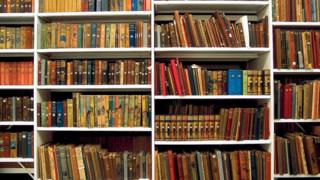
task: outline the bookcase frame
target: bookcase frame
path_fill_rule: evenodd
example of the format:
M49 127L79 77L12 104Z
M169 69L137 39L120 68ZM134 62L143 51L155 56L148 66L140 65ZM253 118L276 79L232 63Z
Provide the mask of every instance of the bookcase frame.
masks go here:
M320 27L320 22L272 22L272 0L262 1L161 1L151 0L151 11L143 12L97 12L39 13L39 0L35 0L35 13L18 13L6 14L4 13L0 15L0 24L34 24L34 45L33 49L0 49L0 57L34 57L34 81L33 85L23 86L0 86L0 90L24 90L33 91L34 101L34 122L0 122L0 126L33 126L34 138L34 158L1 158L0 163L11 162L21 163L22 162L34 162L34 177L38 180L38 162L37 149L39 145L49 141L54 133L62 133L66 131L70 131L111 132L119 133L124 132L141 132L150 133L152 143L151 152L154 157L155 146L165 146L188 145L192 146L203 145L221 146L239 145L247 147L254 145L261 146L271 153L271 175L272 179L281 178L300 178L309 177L319 178L320 175L314 176L296 176L284 175L282 176L274 174L274 124L279 123L320 123L320 120L274 120L274 91L273 84L275 75L320 74L320 70L285 70L273 69L273 27ZM126 57L133 58L151 58L152 76L152 84L155 82L154 75L154 63L156 58L171 57L188 57L192 61L196 62L196 58L208 59L213 58L221 58L217 61L226 61L235 58L245 62L247 59L258 58L254 63L256 67L270 69L270 76L271 95L262 95L258 96L246 95L200 96L155 96L155 91L152 85L61 85L37 85L38 67L38 56L45 56L57 58L78 58L83 57L100 58L108 56L114 58ZM267 101L270 108L270 137L266 140L224 141L155 141L155 129L154 122L156 103L157 100L170 100L172 99L182 100L187 99L212 100L220 99L225 100L245 100L249 99L259 101ZM177 9L188 7L188 12L203 12L209 14L214 10L207 11L209 8L224 10L228 12L254 13L267 14L269 18L269 48L160 48L154 46L154 36L155 12L159 10L161 12L172 12ZM37 103L49 97L49 92L72 92L80 89L84 92L92 91L115 92L150 92L152 99L151 105L152 109L152 123L151 128L55 128L38 127L36 119ZM151 48L99 48L51 49L42 49L39 47L40 41L40 22L44 20L47 21L54 21L63 19L64 18L75 21L87 18L91 20L108 18L112 18L114 22L125 19L133 21L140 19L149 19L151 22ZM15 168L11 170L3 168L0 172L21 173L21 169ZM154 179L154 159L152 157L153 177ZM30 174L30 168L27 168L25 172ZM165 18L172 18L171 15Z

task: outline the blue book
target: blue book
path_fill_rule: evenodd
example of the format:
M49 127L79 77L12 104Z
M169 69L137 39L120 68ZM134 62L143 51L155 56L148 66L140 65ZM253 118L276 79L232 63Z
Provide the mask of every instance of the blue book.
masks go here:
M252 180L257 180L258 178L257 174L256 159L255 151L251 151L250 153L251 159L251 167L252 173L251 171L252 176Z
M32 148L33 144L32 142L33 136L33 132L27 132L27 142L26 153L26 157L28 158L32 158Z
M92 72L92 60L88 60L87 63L87 67L88 65L87 70L87 83L88 85L91 84L91 79L93 70Z
M102 0L96 0L96 11L102 11Z
M232 69L228 70L227 80L228 90L228 95L242 95L242 71L240 70L239 70Z
M195 81L192 68L190 67L192 66L188 66L188 74L190 81L191 93L192 95L196 95L197 94L197 90L195 86Z
M88 11L95 11L95 0L89 0L88 5Z
M91 61L91 69L92 67L91 72L91 77L90 81L87 82L90 82L91 85L94 85L95 73L95 65L94 61Z
M12 121L16 121L16 97L12 97Z
M59 101L55 104L57 104L57 127L63 127L64 123L63 122L63 102Z
M114 103L113 96L109 96L109 114L110 112L109 117L109 127L114 127L114 115L113 117L114 113L113 115L114 109Z
M132 0L132 11L138 11L138 0Z
M109 4L108 0L102 0L101 9L103 11L108 11L109 9L108 4Z
M135 24L129 24L129 43L130 47L135 47L135 33L136 29Z
M57 102L53 101L51 103L51 120L52 118L51 125L53 127L57 127L57 110L56 103Z
M61 150L59 146L57 147L56 148L56 153L55 151L56 155L57 163L58 175L59 179L63 179L62 167L61 163L61 159L60 152Z
M311 0L310 4L311 8L311 20L312 22L316 22L317 20L317 15L316 4L316 0Z
M94 22L92 25L91 23L91 48L96 48L96 38L97 30L97 26Z
M123 6L124 1L123 0L119 0L118 3L119 11L124 11Z

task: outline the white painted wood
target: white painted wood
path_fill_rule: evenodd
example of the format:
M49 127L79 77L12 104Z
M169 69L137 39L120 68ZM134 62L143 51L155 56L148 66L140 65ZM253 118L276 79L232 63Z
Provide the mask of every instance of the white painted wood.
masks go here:
M101 128L94 128L76 127L37 127L37 131L49 132L53 132L74 131L81 131L98 132L151 132L152 130L151 128L135 127L119 127Z
M32 121L28 122L24 121L1 121L0 124L0 126L33 126L34 124L34 122Z
M0 158L0 163L9 163L12 162L10 163L15 162L34 162L34 159L32 158Z
M275 27L308 27L306 28L313 27L320 27L320 22L272 22L272 25Z
M271 144L271 140L252 140L236 141L232 141L216 140L218 141L211 140L213 141L155 141L155 145L267 145Z

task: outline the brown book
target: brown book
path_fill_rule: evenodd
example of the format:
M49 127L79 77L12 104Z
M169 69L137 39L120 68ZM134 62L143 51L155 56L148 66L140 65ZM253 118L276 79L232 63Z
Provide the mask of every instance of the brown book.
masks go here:
M306 159L308 170L309 173L313 175L318 174L319 174L319 165L316 158L315 158L317 154L314 142L315 140L312 136L308 136L308 135L303 137L303 141L306 155Z

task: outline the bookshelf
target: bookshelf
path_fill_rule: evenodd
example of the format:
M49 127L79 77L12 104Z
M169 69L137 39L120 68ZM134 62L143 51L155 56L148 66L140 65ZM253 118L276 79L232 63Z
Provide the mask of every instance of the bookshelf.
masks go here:
M151 11L132 11L92 12L69 12L47 13L39 12L39 0L35 0L35 13L4 13L0 15L0 24L34 24L34 49L0 49L0 57L33 57L34 67L34 85L8 86L0 86L0 90L27 91L33 91L34 103L34 122L0 122L0 126L20 126L33 127L34 133L34 158L0 158L0 163L15 162L26 162L34 164L34 177L39 178L37 148L41 145L51 141L56 134L60 135L66 133L87 133L91 134L102 133L112 133L116 135L124 133L142 133L151 137L151 152L153 158L156 147L177 147L190 146L194 147L201 146L223 147L238 146L246 148L259 147L271 153L271 179L290 178L319 178L320 176L302 175L297 176L287 175L274 175L274 128L275 124L293 123L306 124L319 123L319 120L303 119L274 119L274 96L273 87L274 77L287 76L312 75L320 75L320 69L273 69L273 28L277 27L292 28L316 28L320 27L320 22L272 22L272 0L264 1L158 1L152 1ZM151 31L152 33L156 22L166 22L172 20L174 10L178 10L182 13L186 12L193 13L195 18L209 18L214 10L223 11L230 15L230 20L235 20L243 15L248 15L249 21L255 21L260 17L268 15L269 47L261 48L252 47L226 48L198 48L194 47L184 48L161 48L154 45L155 38L153 32L151 36L151 47L143 48L70 48L44 49L40 48L41 23L62 21L69 22L134 22L138 20L151 21ZM225 141L223 140L207 141L156 141L154 119L156 112L158 102L171 100L182 101L240 101L248 100L258 104L267 103L270 109L270 138L262 140ZM62 127L37 127L37 102L49 100L52 93L71 93L73 92L96 93L124 93L150 94L152 98L151 104L152 114L151 128L138 127L134 128L124 128L112 127L108 128ZM213 63L219 62L248 63L251 69L261 69L266 68L270 69L271 95L235 95L179 96L169 95L165 96L155 95L154 85L154 63L160 58L170 58L173 57L181 58L181 62L196 63L200 62ZM67 59L88 58L95 59L102 58L111 59L132 58L150 58L152 71L152 85L38 85L38 60L42 57L57 59ZM152 157L152 167L155 168L155 161Z

